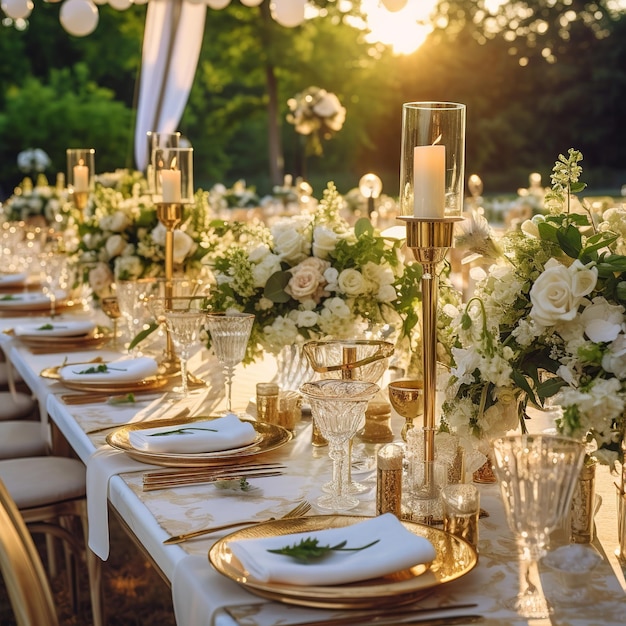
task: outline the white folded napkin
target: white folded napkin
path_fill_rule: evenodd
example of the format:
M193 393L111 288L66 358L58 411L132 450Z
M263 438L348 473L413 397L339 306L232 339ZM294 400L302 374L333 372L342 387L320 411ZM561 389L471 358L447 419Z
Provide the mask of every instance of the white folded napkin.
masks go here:
M69 320L65 321L47 321L17 325L14 330L15 336L33 336L56 337L68 337L84 335L91 332L95 329L96 325L93 321L87 320Z
M28 273L24 272L19 273L5 274L0 274L0 286L17 286L21 285L25 283L28 277Z
M427 539L414 535L393 515L388 513L347 527L263 538L233 541L228 542L228 546L247 572L250 579L259 582L269 582L321 586L341 584L371 579L432 561L436 555L434 547ZM288 556L271 553L267 549L278 549L296 544L306 538L317 538L320 546L333 546L345 540L348 548L364 546L375 540L376 544L359 551L332 551L319 561L301 563Z
M50 299L48 295L41 292L25 292L27 293L7 294L0 295L0 306L7 308L11 308L46 307L50 305ZM63 300L67 295L65 291L54 292L57 301Z
M140 430L129 431L129 442L135 449L157 453L201 453L214 452L236 448L253 443L256 438L256 432L251 422L243 422L235 414L229 414L223 417L212 420L200 421L184 424Z
M75 364L63 367L59 373L62 380L74 382L97 383L123 383L138 382L146 378L156 375L158 371L158 365L154 358L147 357L140 357L128 359L122 359L104 364L96 363ZM107 366L105 371L97 371L102 364ZM81 373L92 369L94 373Z

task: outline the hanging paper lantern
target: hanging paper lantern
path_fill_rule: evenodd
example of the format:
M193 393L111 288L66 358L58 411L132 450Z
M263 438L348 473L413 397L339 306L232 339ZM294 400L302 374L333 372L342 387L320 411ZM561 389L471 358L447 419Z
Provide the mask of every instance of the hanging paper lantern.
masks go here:
M246 6L251 7L255 7L260 5L263 1L264 0L241 0L241 3Z
M7 16L15 20L27 18L31 13L34 7L32 0L2 0L1 5L0 6Z
M123 11L128 9L133 3L133 0L108 0L109 5L113 8L119 11Z
M65 30L69 33L76 36L85 36L94 31L98 23L99 16L97 6L90 0L65 0L60 9L60 21Z
M383 5L391 12L397 12L403 9L407 4L408 0L381 0Z
M220 10L225 8L226 7L230 4L230 0L206 0L207 5L211 8L216 10Z
M304 21L306 0L274 0L272 7L272 16L278 23L286 27L295 27L299 25Z

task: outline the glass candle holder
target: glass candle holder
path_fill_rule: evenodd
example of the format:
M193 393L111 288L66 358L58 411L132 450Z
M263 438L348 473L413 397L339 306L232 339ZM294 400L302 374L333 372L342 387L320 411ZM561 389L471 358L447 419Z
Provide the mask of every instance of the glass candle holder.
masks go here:
M148 190L150 194L156 193L154 178L154 151L158 149L164 149L179 148L181 134L179 132L169 133L164 133L153 131L148 131L146 136L147 140L147 156L146 177L148 185Z
M193 148L159 148L154 150L153 155L154 174L152 184L153 198L156 203L175 204L188 203L192 201L194 192L193 183Z
M400 176L400 211L402 215L428 219L436 219L461 216L463 206L466 108L464 104L445 102L411 102L403 104Z
M72 148L66 150L67 164L67 182L69 189L75 193L84 193L92 191L94 186L95 166L95 149L91 148Z

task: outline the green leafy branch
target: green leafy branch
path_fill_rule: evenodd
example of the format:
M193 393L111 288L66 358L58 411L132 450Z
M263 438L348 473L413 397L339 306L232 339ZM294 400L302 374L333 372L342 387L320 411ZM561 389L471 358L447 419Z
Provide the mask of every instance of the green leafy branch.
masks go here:
M318 538L309 537L301 540L299 543L277 549L268 549L268 552L288 556L300 562L305 563L322 559L332 551L361 551L374 545L380 541L376 540L368 544L363 546L352 548L346 548L347 541L343 541L333 546L328 545L320 547Z

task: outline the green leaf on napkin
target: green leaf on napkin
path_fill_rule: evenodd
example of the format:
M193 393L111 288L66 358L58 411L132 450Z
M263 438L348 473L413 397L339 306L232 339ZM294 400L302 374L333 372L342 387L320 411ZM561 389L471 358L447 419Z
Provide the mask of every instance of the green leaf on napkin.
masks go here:
M183 427L181 428L167 431L156 433L151 433L147 436L155 437L159 436L174 435L184 435L191 434L192 431L198 431L219 432L215 429L196 427Z
M117 368L111 367L106 364L101 364L96 366L92 366L83 370L76 372L76 371L72 373L79 375L83 375L103 373L107 373L110 371L128 371L123 368Z
M320 546L317 538L310 537L301 540L300 543L278 549L268 549L268 552L289 556L302 563L309 563L312 561L319 560L327 555L332 551L359 551L371 547L380 541L376 540L364 546L353 548L345 548L347 541L340 542L334 546Z
M110 398L107 402L110 405L116 405L128 403L135 403L136 399L134 394L132 392L122 396L115 396Z
M52 324L48 323L37 328L36 330L53 330L54 328L54 326Z
M1 297L0 296L0 301L8 301L17 300L16 296L15 296L11 294L7 294Z

